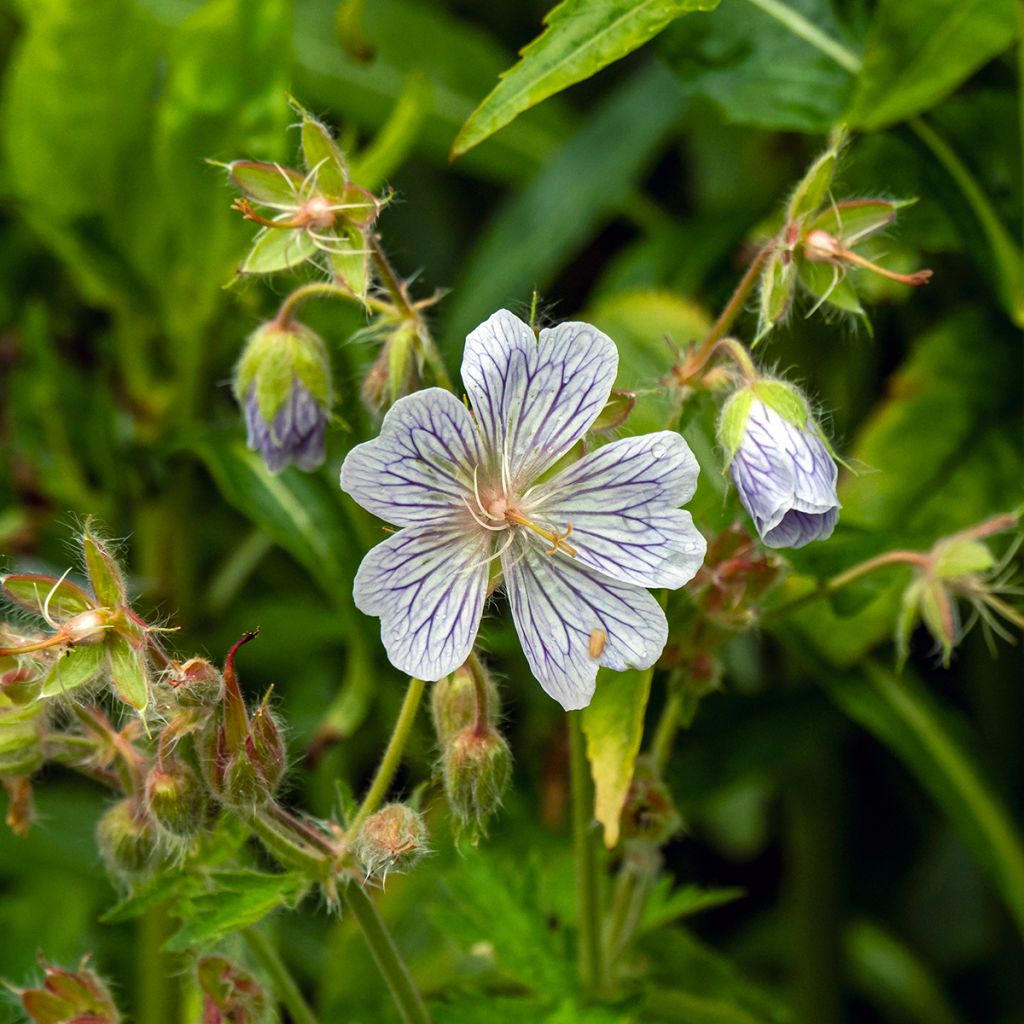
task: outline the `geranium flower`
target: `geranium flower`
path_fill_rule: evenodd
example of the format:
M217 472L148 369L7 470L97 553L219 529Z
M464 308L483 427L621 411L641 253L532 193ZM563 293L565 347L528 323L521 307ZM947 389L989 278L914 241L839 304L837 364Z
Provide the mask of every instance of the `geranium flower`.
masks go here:
M836 492L837 466L801 394L783 381L762 379L733 395L724 407L719 429L720 437L729 455L729 468L741 502L751 517L764 545L774 548L797 548L830 537L836 524L840 505Z
M614 343L594 327L574 321L535 333L510 312L500 310L468 336L461 373L473 412L452 393L433 387L399 400L385 417L379 437L351 450L341 470L341 485L362 507L401 529L367 554L355 578L354 599L359 610L380 617L383 643L394 666L426 681L441 679L462 665L472 650L486 598L499 579L491 570L496 559L527 659L542 687L569 711L589 704L599 664L617 670L649 667L660 656L668 635L664 612L645 587L679 588L691 579L701 564L707 544L680 506L694 494L699 469L683 437L669 431L613 441L556 472L549 472L585 434L608 401L619 361Z

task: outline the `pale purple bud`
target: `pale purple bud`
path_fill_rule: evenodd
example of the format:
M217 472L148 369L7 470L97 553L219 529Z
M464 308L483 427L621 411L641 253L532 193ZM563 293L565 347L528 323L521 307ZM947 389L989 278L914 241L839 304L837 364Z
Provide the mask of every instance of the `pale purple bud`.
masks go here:
M250 389L244 404L248 436L247 441L249 449L259 452L271 474L279 472L292 463L307 472L317 469L324 461L326 409L296 377L290 391L270 424L265 420L260 412L255 386Z
M813 541L828 539L836 524L840 505L836 492L837 470L835 462L812 422L808 419L807 429L789 420L755 397L751 404L740 444L730 463L731 474L742 504L751 517L763 542L771 548L799 548Z

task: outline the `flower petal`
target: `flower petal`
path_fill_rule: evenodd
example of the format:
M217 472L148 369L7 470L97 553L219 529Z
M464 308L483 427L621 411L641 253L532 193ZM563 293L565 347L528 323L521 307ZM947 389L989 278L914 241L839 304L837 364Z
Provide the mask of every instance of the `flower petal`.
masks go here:
M613 341L588 323L568 322L541 331L537 340L529 326L504 309L496 313L467 337L462 370L463 380L487 446L494 460L492 471L499 471L502 456L507 462L507 473L514 485L529 482L561 457L590 427L607 402L617 371L618 355Z
M372 549L363 560L356 575L353 594L356 607L366 614L381 617L381 639L391 662L399 670L419 679L434 681L448 675L465 662L473 646L482 613L488 581L488 556L492 540L481 531L469 532L432 524L403 529Z
M569 711L587 706L593 694L599 665L618 670L650 667L661 654L667 639L667 620L657 601L643 588L610 580L567 557L548 556L523 538L502 556L505 576L505 587L517 629L531 670L546 692ZM592 639L599 640L603 632L603 647L597 657L591 657Z
M451 393L439 388L429 388L398 400L385 416L379 436L352 449L344 461L341 472L341 488L364 508L385 521L401 526L446 521L467 516L464 499L472 493L473 469L481 460L476 432L467 408Z
M569 542L576 550L577 561L617 580L642 586L678 588L690 580L701 566L706 550L706 539L694 528L690 513L677 508L693 496L700 467L685 440L676 432L663 432L622 439L601 447L538 487L528 497L528 514L557 534L572 526Z

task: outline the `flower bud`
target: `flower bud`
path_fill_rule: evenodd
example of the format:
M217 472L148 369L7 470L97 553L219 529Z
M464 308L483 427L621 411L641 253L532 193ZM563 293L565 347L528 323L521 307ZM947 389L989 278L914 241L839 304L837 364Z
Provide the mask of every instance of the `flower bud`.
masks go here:
M473 724L456 733L444 746L442 752L442 772L449 805L459 824L471 823L478 827L497 811L511 778L512 760L507 741L490 725L482 729Z
M261 1024L271 1019L271 1005L267 993L251 974L223 956L211 955L202 957L196 964L196 973L198 985L203 995L203 1024Z
M678 832L681 826L681 821L669 791L663 780L655 775L649 763L639 760L623 806L621 832L624 841L644 842L657 847L662 845Z
M178 704L183 707L213 708L220 704L224 694L224 681L221 672L209 662L201 658L193 658L183 664L170 680Z
M443 749L455 734L476 723L478 714L478 695L472 672L467 666L462 666L453 674L434 683L431 690L431 712L439 746ZM489 675L483 674L483 680L486 702L486 720L489 725L493 725L497 718L499 706L498 690Z
M223 732L219 741L219 768L211 772L210 782L220 798L227 806L244 813L265 804L272 799L283 777L286 765L285 751L280 729L267 709L261 705L249 721L249 731L238 750L232 751L226 748Z
M145 872L151 867L157 854L159 841L155 826L143 807L134 798L126 798L109 808L99 820L96 831L97 845L110 874L116 878L129 879Z
M827 539L834 530L840 506L836 491L837 467L804 398L798 390L785 382L762 378L736 391L724 405L717 430L720 442L727 454L731 474L742 504L752 518L763 543L772 548L801 547L815 540Z
M180 761L172 761L162 765L158 763L150 772L146 780L146 800L150 813L158 826L177 839L189 839L199 831L202 825L206 806L206 791L200 779L190 767Z
M233 393L245 412L249 448L260 453L270 473L278 473L291 463L308 472L317 468L323 463L325 427L331 399L330 365L324 343L312 330L294 321L283 323L272 321L263 325L250 337L236 369Z
M42 987L17 991L22 1007L34 1024L117 1024L121 1019L115 1004L107 988L100 978L86 967L88 957L80 963L76 973L42 964L45 973Z
M387 805L372 815L364 822L357 835L353 847L355 855L366 871L367 876L384 880L389 872L403 872L412 868L427 852L428 833L423 816L405 804L393 803Z

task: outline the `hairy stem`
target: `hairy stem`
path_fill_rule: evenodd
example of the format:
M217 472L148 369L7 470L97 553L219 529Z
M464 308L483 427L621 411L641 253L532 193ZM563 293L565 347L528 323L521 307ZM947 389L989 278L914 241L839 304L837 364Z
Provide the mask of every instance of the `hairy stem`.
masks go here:
M357 835L360 828L367 818L379 808L391 784L398 767L424 691L425 685L424 681L412 677L390 739L376 774L366 795L348 831L350 837Z
M710 357L715 345L727 332L742 311L752 290L756 285L761 268L770 251L770 246L766 245L758 250L736 288L703 342L700 354Z
M405 1024L430 1024L430 1015L408 967L402 957L376 906L358 882L351 882L344 890L344 898L359 926L376 964L388 987Z
M272 944L263 933L253 927L242 930L241 934L250 952L268 977L276 998L287 1008L293 1024L318 1024L316 1016L308 1005L292 975Z
M584 992L594 994L604 983L604 961L600 930L600 907L596 853L592 828L594 807L593 790L586 754L581 712L570 712L568 716L570 745L573 837L576 867L579 973Z
M651 763L656 776L661 777L666 769L680 725L684 702L684 697L679 687L673 687L668 696L657 725L650 752Z

